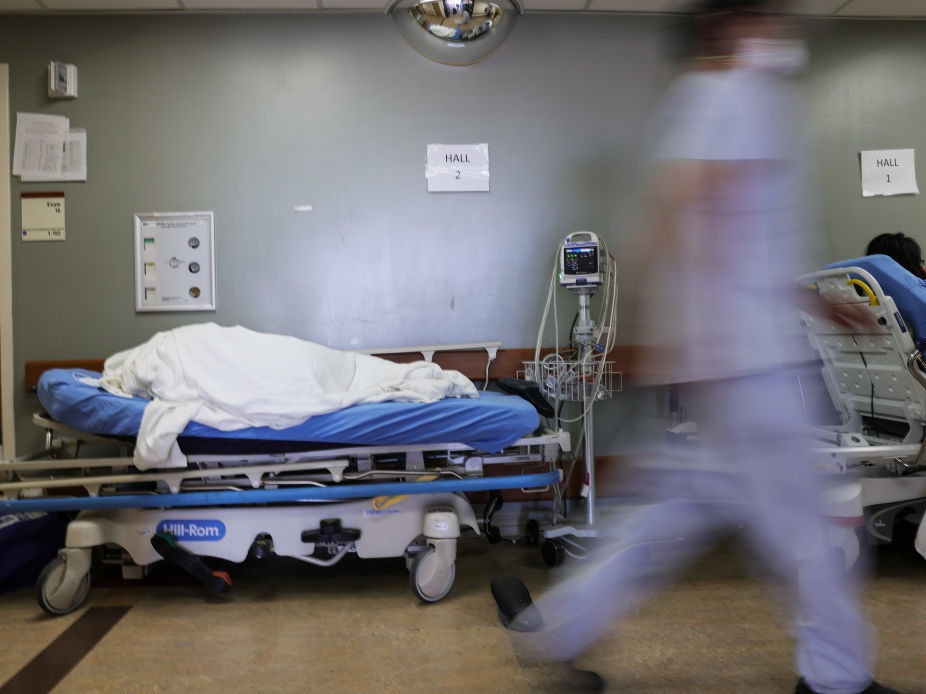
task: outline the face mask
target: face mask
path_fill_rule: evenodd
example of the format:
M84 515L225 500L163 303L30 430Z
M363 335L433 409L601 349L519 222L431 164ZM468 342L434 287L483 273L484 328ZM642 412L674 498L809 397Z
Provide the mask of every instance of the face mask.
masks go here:
M738 41L736 55L738 63L746 68L771 72L786 75L795 74L805 67L808 61L808 53L805 43L799 40L777 39L763 39L751 38Z

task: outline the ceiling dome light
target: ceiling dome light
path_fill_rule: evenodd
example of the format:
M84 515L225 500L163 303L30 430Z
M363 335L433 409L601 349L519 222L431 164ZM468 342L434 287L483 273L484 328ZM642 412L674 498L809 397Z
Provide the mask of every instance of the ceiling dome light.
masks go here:
M385 11L391 14L400 32L409 44L426 57L440 63L452 65L468 65L481 61L493 53L507 37L513 27L517 15L523 13L517 0L392 0Z

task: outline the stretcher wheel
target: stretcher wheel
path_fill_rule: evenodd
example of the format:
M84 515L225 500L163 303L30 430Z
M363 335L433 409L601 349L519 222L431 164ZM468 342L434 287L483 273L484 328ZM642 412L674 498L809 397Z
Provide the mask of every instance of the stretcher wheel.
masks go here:
M61 587L66 575L66 561L60 557L56 557L45 566L37 580L36 595L39 606L46 612L55 615L64 615L72 612L80 607L87 597L90 586L90 573L84 574L73 591L62 591Z
M450 591L455 578L455 562L447 562L442 559L434 547L430 546L415 556L410 569L410 585L415 595L423 602L437 602L444 598Z
M548 539L541 545L541 556L546 565L550 567L556 567L561 565L565 560L565 547L563 543L556 539Z

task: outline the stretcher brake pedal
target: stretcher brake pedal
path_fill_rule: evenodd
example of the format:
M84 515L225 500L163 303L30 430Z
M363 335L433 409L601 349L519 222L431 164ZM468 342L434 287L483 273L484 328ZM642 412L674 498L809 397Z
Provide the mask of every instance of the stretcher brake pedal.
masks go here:
M360 529L343 528L340 519L324 519L320 521L320 528L313 530L306 530L301 533L301 541L304 543L311 543L326 546L332 546L336 545L340 546L355 542L361 535Z
M170 532L158 532L151 538L151 543L156 552L164 558L174 563L202 582L209 591L215 593L225 593L230 590L232 583L229 573L222 571L214 571L198 557L177 544L176 538Z

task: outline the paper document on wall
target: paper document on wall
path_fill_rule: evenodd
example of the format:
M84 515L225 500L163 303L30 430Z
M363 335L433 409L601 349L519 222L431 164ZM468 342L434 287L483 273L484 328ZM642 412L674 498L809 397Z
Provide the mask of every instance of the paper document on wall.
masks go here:
M85 181L87 177L87 135L84 129L70 129L67 117L35 114L18 113L14 149L13 175L19 175L24 182L45 181Z
M63 171L65 146L69 125L67 117L39 114L17 113L12 174L21 176L25 180L59 180Z
M87 181L87 135L86 130L75 128L70 130L66 141L65 156L63 171L64 181Z
M915 194L920 193L916 182L915 161L915 149L899 149L897 150L880 150L864 151L860 153L862 184L862 193L864 197Z

